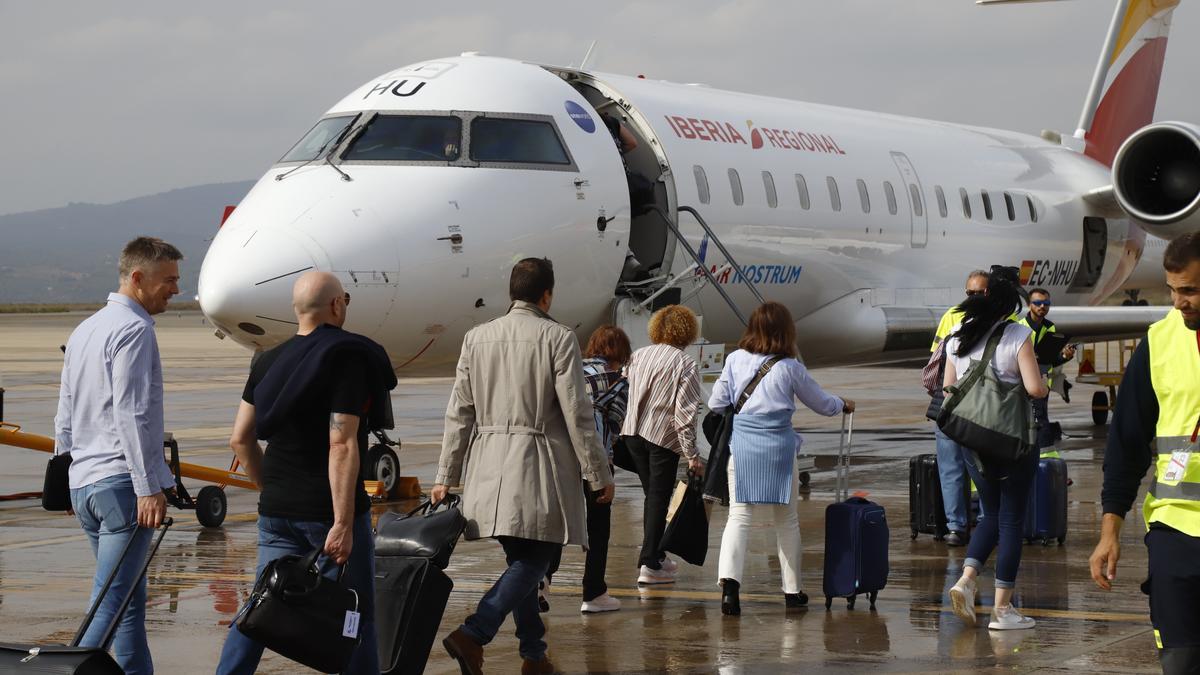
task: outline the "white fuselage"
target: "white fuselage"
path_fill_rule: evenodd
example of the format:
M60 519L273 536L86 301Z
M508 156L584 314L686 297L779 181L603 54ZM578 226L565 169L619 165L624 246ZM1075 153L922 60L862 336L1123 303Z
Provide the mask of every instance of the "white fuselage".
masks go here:
M632 250L643 264L658 264L653 277L683 273L694 262L653 217L633 216L622 158L595 107L617 112L641 142L625 159L634 172L658 173L657 205L674 218L680 205L700 211L742 270L732 270L690 215L678 213L679 228L744 314L754 307L746 277L768 298L786 303L797 320L803 354L810 362L839 363L892 358L922 348L923 327L960 299L968 272L995 264L1019 266L1026 285L1050 288L1058 305L1096 304L1122 287L1141 255L1144 233L1124 219L1097 220L1080 195L1111 182L1107 167L1058 144L1011 132L934 122L627 77L574 72L490 57L460 57L408 66L371 81L334 106L324 117L360 115L328 161L278 163L259 181L216 236L200 274L200 300L205 312L224 334L255 349L274 345L293 333L289 292L296 273L312 267L336 273L353 297L347 327L381 341L402 373L444 372L454 364L465 331L506 311L509 269L521 257L544 256L554 261L557 281L552 314L581 333L612 319L626 257ZM342 160L371 114L457 116L463 120L462 157L453 161ZM550 121L570 156L570 165L529 167L516 163L476 161L472 119L508 115ZM717 342L736 341L743 325L714 288L684 276L681 294L704 318L704 337ZM736 171L742 202L736 204L730 177ZM830 195L835 182L841 209Z

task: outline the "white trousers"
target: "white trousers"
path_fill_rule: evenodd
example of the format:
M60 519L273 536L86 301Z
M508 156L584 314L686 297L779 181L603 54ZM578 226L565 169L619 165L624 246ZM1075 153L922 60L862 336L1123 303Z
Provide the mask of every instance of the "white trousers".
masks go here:
M718 572L719 579L733 579L741 584L744 569L750 530L756 522L770 520L773 524L777 540L778 554L782 575L782 588L785 593L793 594L801 592L801 560L802 556L801 537L795 501L797 493L797 477L794 461L791 472L791 486L792 504L749 504L736 502L735 489L735 461L731 456L728 466L730 504L728 516L721 542Z

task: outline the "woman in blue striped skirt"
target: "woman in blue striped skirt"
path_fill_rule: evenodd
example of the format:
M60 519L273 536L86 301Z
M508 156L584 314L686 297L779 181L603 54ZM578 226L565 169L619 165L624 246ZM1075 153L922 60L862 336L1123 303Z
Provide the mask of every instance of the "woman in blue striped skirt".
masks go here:
M708 403L710 409L719 412L736 403L763 365L774 356L782 357L766 373L734 419L728 467L730 507L721 545L718 574L722 591L722 613L740 615L739 595L750 527L757 518L772 519L776 533L786 607L795 608L806 606L808 598L801 588L801 539L794 498L797 494L796 457L801 441L790 423L796 408L796 399L815 412L827 416L853 411L855 402L825 393L798 360L794 321L785 305L767 301L753 312L737 350L728 355Z

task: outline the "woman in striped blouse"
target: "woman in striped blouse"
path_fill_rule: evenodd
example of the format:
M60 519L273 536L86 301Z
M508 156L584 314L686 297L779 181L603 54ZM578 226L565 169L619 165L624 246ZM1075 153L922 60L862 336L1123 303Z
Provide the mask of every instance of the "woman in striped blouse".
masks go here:
M703 473L703 465L695 445L695 421L701 398L699 374L695 360L684 351L696 340L699 331L695 315L685 306L673 305L659 310L651 317L648 328L652 344L634 352L626 369L629 386L629 397L621 434L636 467L645 496L643 541L639 559L639 584L672 583L675 579L677 564L666 556L661 546L669 500L674 487L680 455L688 460L689 469L699 475Z
M739 593L751 524L757 517L768 516L774 521L786 606L790 608L804 607L809 599L801 588L801 539L794 498L797 494L795 457L802 441L791 425L797 399L816 413L827 416L854 410L854 402L824 392L798 360L795 325L788 309L780 303L766 302L753 312L736 351L728 355L708 403L709 408L719 412L734 404L760 369L772 356L783 356L768 371L734 419L728 467L730 507L721 545L718 574L722 592L722 613L740 615Z

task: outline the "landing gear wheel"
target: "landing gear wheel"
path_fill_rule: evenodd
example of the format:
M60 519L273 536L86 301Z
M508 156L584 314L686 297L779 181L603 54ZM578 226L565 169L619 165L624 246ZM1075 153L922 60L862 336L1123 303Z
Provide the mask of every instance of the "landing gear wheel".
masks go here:
M811 478L810 473L806 471L799 472L798 479L801 487L805 488L809 487L810 482Z
M376 480L383 484L386 493L390 495L396 487L399 480L400 466L398 456L391 448L383 444L376 444L369 449L366 456L366 466L363 474L370 480Z
M1129 299L1126 299L1121 302L1122 306L1134 306L1134 301Z
M1149 306L1149 304L1148 300L1144 299L1140 299L1135 303L1137 307L1138 306Z
M195 500L195 509L198 521L204 527L213 528L220 527L227 514L227 500L224 490L214 485L209 485L200 489Z
M1092 418L1095 425L1102 426L1107 422L1109 406L1109 402L1107 393L1103 391L1098 391L1093 394L1092 401Z

